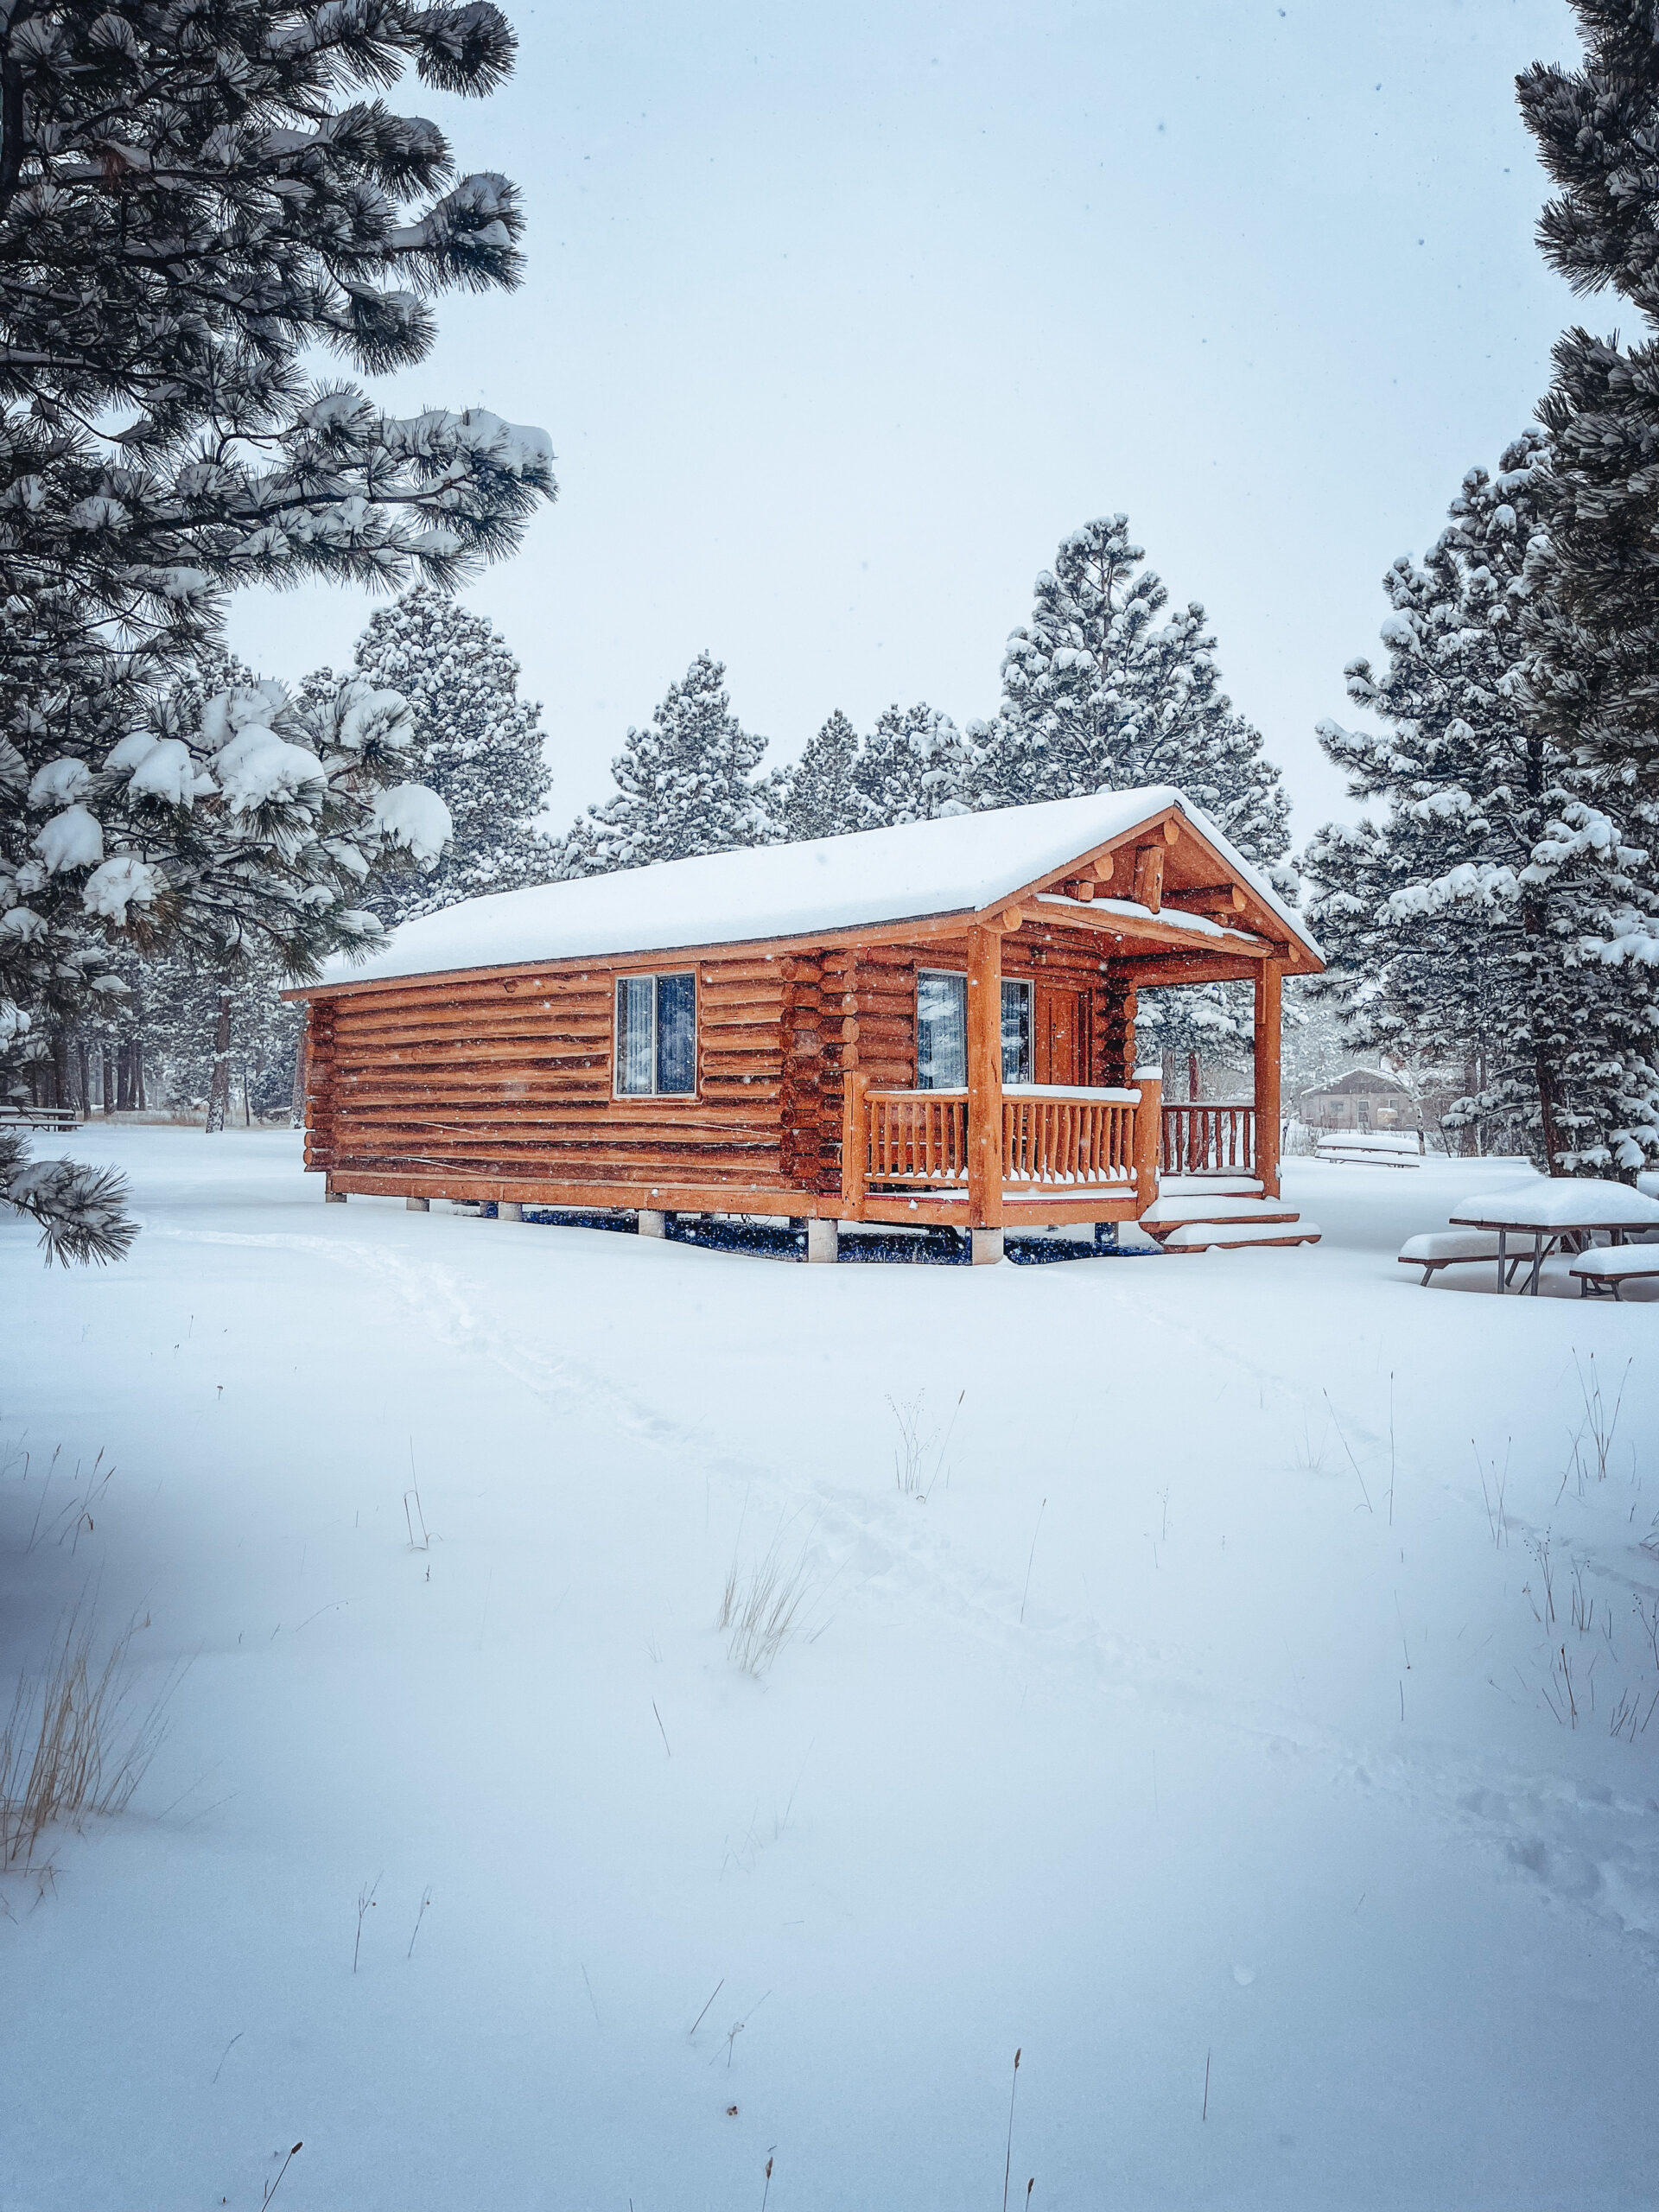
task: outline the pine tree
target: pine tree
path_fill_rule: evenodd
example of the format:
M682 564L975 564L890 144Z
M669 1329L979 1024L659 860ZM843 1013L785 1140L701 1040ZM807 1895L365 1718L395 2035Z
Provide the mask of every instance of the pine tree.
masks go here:
M1322 725L1320 739L1374 818L1320 832L1306 858L1322 888L1310 912L1331 962L1320 989L1343 998L1355 1039L1414 1064L1453 1054L1466 1070L1467 1091L1448 1118L1455 1124L1519 1130L1551 1173L1630 1172L1659 1141L1659 1090L1649 1058L1658 998L1646 969L1625 969L1602 953L1630 913L1651 906L1650 868L1595 801L1597 783L1543 729L1521 680L1530 653L1538 524L1552 493L1546 441L1529 432L1505 451L1496 479L1473 469L1451 508L1451 525L1423 563L1401 558L1384 580L1393 608L1382 631L1389 664L1380 677L1364 659L1349 668L1349 696L1386 723L1382 732Z
M1165 783L1176 785L1205 810L1247 858L1271 870L1288 850L1287 803L1276 770L1264 757L1261 736L1222 693L1204 608L1197 603L1167 614L1168 593L1121 515L1086 524L1060 545L1053 569L1038 575L1032 619L1012 633L1003 663L1001 706L994 721L971 730L979 747L979 804L1009 805Z
M1294 896L1297 880L1287 864L1288 805L1277 771L1265 757L1261 735L1223 694L1202 605L1168 613L1168 594L1121 514L1085 524L1059 547L1053 569L1037 577L1032 620L1011 633L1002 667L1002 702L993 721L969 728L978 753L974 789L979 805L1012 805L1158 784L1175 785L1206 812L1242 853ZM1253 1035L1249 994L1235 985L1144 993L1141 1017L1146 1047L1186 1058L1237 1048Z
M837 709L808 742L797 762L769 779L771 807L783 840L796 842L842 835L866 826L853 778L859 749L858 736L848 717Z
M772 827L753 777L767 741L744 730L731 710L724 683L725 667L703 652L671 688L645 730L629 728L623 752L611 763L618 793L576 823L558 851L557 872L564 877L606 873L768 842Z
M857 813L849 827L866 828L925 821L969 812L976 755L970 744L950 717L924 702L902 710L896 702L880 713L874 729L859 750L852 767L851 780Z
M296 876L281 823L371 805L385 746L366 720L334 733L354 759L339 776L267 717L199 741L167 720L180 677L215 647L228 591L316 577L397 583L413 571L450 583L512 546L531 510L553 490L548 440L480 410L392 416L347 379L306 380L307 358L331 352L353 373L375 374L418 363L433 344L432 294L515 284L522 219L514 187L491 173L457 178L442 132L359 92L395 82L407 65L438 90L484 95L510 72L513 35L494 6L234 0L56 0L0 16L0 990L38 1030L61 1024L125 945L274 931L296 972L360 932L346 878L312 835Z
M356 648L355 666L366 682L398 691L408 702L416 730L411 764L420 780L438 793L448 809L453 826L451 842L429 874L387 880L375 903L389 921L404 920L477 896L550 880L555 861L552 843L535 827L550 786L537 706L518 698L518 664L489 621L432 587L418 584L389 607L375 612Z
M1573 0L1586 51L1578 71L1538 64L1516 79L1522 111L1559 194L1543 210L1538 237L1546 258L1580 295L1611 289L1640 316L1646 333L1635 346L1570 328L1554 348L1554 379L1539 413L1551 437L1552 467L1547 505L1548 557L1538 570L1531 691L1537 713L1578 763L1605 768L1632 830L1644 842L1659 845L1659 599L1654 588L1655 541L1659 540L1659 483L1652 463L1659 443L1659 169L1654 156L1659 123L1659 0Z

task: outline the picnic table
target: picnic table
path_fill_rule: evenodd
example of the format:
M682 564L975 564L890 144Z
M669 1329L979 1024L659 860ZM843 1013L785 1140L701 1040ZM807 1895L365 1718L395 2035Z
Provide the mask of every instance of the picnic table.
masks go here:
M1449 1215L1451 1225L1497 1232L1497 1290L1505 1293L1510 1236L1532 1237L1531 1268L1522 1294L1537 1296L1543 1259L1548 1250L1560 1247L1581 1252L1591 1236L1602 1231L1617 1245L1629 1234L1659 1230L1659 1201L1618 1182L1589 1179L1536 1177L1529 1184L1478 1195L1459 1204Z

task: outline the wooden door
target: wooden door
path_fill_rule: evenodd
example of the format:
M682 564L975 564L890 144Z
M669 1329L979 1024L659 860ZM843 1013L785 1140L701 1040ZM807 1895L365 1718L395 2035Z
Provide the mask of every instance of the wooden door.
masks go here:
M1049 985L1039 982L1035 986L1033 1012L1033 1078L1037 1083L1077 1087L1086 1082L1085 1010L1080 991Z

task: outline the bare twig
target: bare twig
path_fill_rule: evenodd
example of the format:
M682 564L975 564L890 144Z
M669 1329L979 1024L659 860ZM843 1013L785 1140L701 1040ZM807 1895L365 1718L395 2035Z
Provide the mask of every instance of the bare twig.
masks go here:
M377 1892L381 1876L378 1874L372 1884L360 1888L357 1905L356 1931L353 1953L353 1974L357 1974L362 1931L367 1912L375 1908Z
M294 2158L302 2148L302 2141L298 2141L290 2148L275 2180L266 2184L262 2196L262 2206L268 2205L274 2196Z
M1005 2163L1005 2176L1003 2202L1003 2212L1007 2211L1011 2166L1011 2150L1015 2096L1017 2093L1017 2081L1021 2056L1020 2049L1017 2048L1014 2056Z
M1041 1502L1030 1550L1019 1618L1020 1624L1023 1625L1035 1548L1046 1503L1046 1496Z

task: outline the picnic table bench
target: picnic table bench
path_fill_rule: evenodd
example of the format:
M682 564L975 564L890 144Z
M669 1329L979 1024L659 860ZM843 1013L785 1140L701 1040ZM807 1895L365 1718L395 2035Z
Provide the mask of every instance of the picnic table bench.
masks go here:
M1398 1255L1398 1263L1422 1268L1421 1283L1426 1286L1436 1272L1453 1267L1496 1260L1500 1245L1497 1232L1469 1230L1449 1230L1416 1235L1408 1239ZM1509 1262L1510 1278L1530 1256L1521 1252L1511 1256Z
M22 1127L40 1129L67 1131L79 1127L82 1117L75 1108L54 1106L33 1106L15 1102L0 1102L0 1128Z
M1645 1280L1659 1281L1659 1245L1607 1248L1584 1255L1574 1262L1569 1272L1580 1281L1580 1296L1596 1294L1610 1290L1616 1302L1621 1301L1622 1286L1627 1281Z

